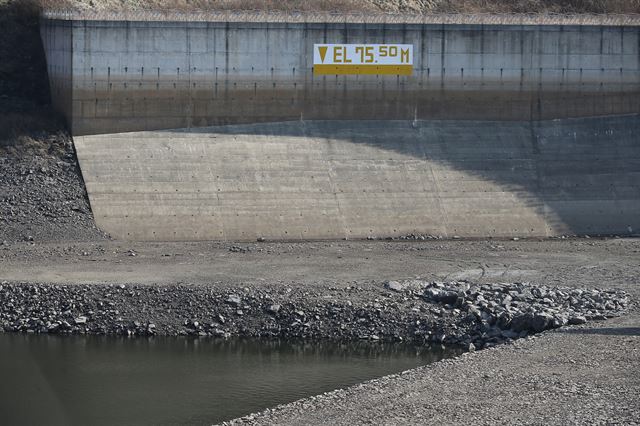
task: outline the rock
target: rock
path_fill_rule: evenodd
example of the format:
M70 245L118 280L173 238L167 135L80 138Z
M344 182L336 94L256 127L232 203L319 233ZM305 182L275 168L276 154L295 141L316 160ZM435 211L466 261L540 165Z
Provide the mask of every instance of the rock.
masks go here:
M564 315L557 315L553 317L552 328L558 328L564 326L568 324L568 317Z
M476 350L530 335L537 332L571 323L582 323L589 319L611 317L619 314L629 302L625 293L619 292L548 287L514 283L477 285L463 282L429 283L416 279L396 282L407 292L393 294L378 287L377 294L364 292L358 285L319 291L307 288L299 292L286 286L276 289L246 287L242 293L230 294L230 290L184 286L180 284L169 286L105 285L83 286L12 284L0 281L0 327L7 331L33 332L112 334L137 336L161 334L198 336L202 332L219 337L239 336L279 338L328 338L342 340L365 338L372 340L412 340L422 344L426 342L457 344L467 350L472 342ZM287 306L274 303L282 297L287 297ZM69 247L68 253L79 253L77 247ZM267 314L277 317L278 321L264 319ZM157 321L162 321L163 327L156 327ZM413 295L405 289L417 290ZM205 324L200 323L196 318L205 320Z
M273 315L277 314L281 308L282 307L278 304L272 304L267 307L267 312Z
M384 287L390 290L397 292L403 292L406 288L406 286L397 281L388 281L384 283Z
M573 316L569 318L568 323L568 324L572 325L576 325L585 324L587 321L586 317L582 316Z
M240 296L233 294L232 294L228 296L226 300L226 303L233 305L238 306L241 304L241 300Z
M215 337L229 337L229 333L228 333L221 329L215 328L212 333Z
M532 329L536 332L540 332L550 328L553 323L554 319L551 315L547 314L536 314L533 318Z
M516 332L511 330L502 330L501 333L502 337L510 339L515 339L519 337L519 333Z
M447 304L455 305L458 300L458 293L453 291L447 290L442 290L432 287L425 290L423 295L426 299L442 303Z
M388 281L384 282L384 287L392 291L398 292L402 292L413 291L420 292L424 290L429 284L427 282L417 279L412 280L394 281Z
M511 329L515 332L527 331L531 329L533 320L533 315L529 314L523 314L516 316L512 319L511 324Z

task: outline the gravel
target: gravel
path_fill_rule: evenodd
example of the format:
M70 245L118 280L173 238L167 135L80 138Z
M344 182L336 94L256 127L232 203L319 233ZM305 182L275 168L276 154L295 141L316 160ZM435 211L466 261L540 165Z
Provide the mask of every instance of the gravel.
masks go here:
M521 337L573 323L617 317L626 310L630 299L624 291L540 286L521 283L475 284L464 282L433 282L407 280L389 290L389 283L377 285L377 291L367 291L357 286L316 291L303 287L272 286L268 285L245 287L240 295L236 288L184 285L71 285L3 283L0 287L0 325L5 331L35 333L145 335L179 335L228 337L232 336L309 339L410 341L419 344L445 344L479 348L486 348Z
M537 425L585 425L638 424L640 417L640 377L637 373L640 362L640 321L636 314L589 326L562 328L486 350L466 353L454 359L444 360L427 366L374 380L355 386L304 399L224 423L230 425L246 424L257 425L320 425L324 424L345 425L377 424L410 425L418 424Z
M62 147L62 151L53 153L26 151L10 152L6 150L0 150L0 223L0 242L26 241L31 242L52 241L95 240L104 238L103 234L95 227L87 196L71 143L69 142Z

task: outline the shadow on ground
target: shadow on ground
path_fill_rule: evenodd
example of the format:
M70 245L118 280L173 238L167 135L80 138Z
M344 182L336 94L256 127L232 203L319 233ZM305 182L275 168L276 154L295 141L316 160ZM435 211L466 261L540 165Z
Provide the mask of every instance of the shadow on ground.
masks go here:
M605 335L632 336L640 336L640 327L607 327L605 328L597 328L575 329L566 330L565 332L571 334L582 334Z
M503 190L526 204L548 223L554 234L565 233L598 235L632 235L640 228L640 114L553 120L537 122L436 120L428 121L381 120L307 121L236 125L170 130L165 132L208 133L299 137L302 144L308 138L334 140L366 145L389 152L389 160L396 153L427 162L435 162L465 173L469 179L496 183ZM470 202L481 195L472 191L469 195Z

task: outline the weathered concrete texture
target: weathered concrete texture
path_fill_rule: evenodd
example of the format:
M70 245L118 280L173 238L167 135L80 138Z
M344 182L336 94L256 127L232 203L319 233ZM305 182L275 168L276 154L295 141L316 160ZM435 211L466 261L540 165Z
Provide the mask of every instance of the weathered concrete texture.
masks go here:
M63 87L66 93L54 95L72 99L71 110L63 109L75 135L292 120L357 119L457 119L526 120L636 113L640 111L640 27L536 25L379 24L218 22L158 22L45 20L42 28L54 87ZM313 43L383 43L414 44L414 71L412 76L313 76ZM73 79L72 87L60 85L59 51L72 55L71 72L64 67L65 76Z
M52 102L56 110L60 112L69 120L73 113L72 108L73 85L72 84L73 75L72 62L72 38L73 32L72 27L72 23L68 21L53 21L43 20L41 23L41 33L45 55L46 55L47 67Z
M624 234L640 230L640 115L532 122L444 121L323 121L224 126L200 129L131 133L75 137L77 151L97 225L116 238L140 240L253 240L259 237L285 239L399 236L414 233L448 236L542 236L562 234Z

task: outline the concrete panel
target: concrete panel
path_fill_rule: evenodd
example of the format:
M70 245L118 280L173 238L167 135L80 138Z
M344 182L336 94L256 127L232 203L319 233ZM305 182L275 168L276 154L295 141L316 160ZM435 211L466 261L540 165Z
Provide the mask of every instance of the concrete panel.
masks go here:
M619 27L538 25L374 24L344 23L101 21L44 20L42 30L56 105L66 116L74 134L164 129L180 126L199 126L301 119L415 119L528 120L639 113L640 86L639 27ZM355 43L395 42L414 44L414 73L410 76L314 76L312 58L313 43ZM98 116L77 100L106 104ZM145 109L133 108L129 104L141 99L150 101Z
M281 239L334 238L363 238L369 236L395 236L413 233L470 237L545 236L563 234L623 234L640 228L640 115L527 122L453 121L303 121L283 123L237 125L187 130L158 131L75 137L76 147L97 225L117 238L143 240L252 240L259 237Z

